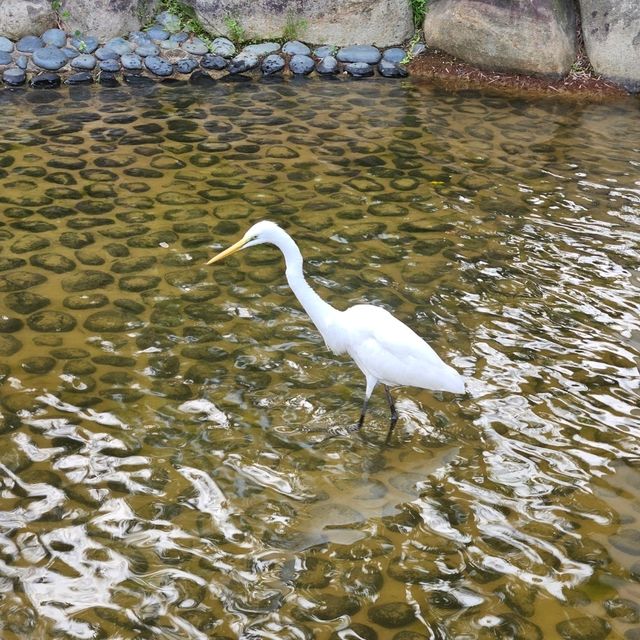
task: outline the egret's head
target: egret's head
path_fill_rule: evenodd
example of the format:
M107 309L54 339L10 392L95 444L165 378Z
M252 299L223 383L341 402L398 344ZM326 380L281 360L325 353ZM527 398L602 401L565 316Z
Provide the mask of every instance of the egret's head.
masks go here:
M283 232L278 225L269 221L262 221L253 225L244 235L240 240L215 256L206 263L211 264L220 260L227 256L237 252L245 248L259 244L274 242L274 239Z

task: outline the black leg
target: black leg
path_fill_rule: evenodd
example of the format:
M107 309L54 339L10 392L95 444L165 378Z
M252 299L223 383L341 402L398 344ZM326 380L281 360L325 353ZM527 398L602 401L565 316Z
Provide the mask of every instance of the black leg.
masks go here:
M362 428L365 418L365 416L367 409L369 397L365 397L359 420L357 426L357 430L360 430Z
M398 419L398 416L393 398L387 385L384 385L385 392L386 396L389 406L391 414L390 425L386 440L386 445L390 442L393 430L394 429Z

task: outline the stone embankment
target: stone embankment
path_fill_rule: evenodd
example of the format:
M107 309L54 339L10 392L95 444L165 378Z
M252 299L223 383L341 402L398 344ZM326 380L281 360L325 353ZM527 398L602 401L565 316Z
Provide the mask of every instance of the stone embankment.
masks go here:
M419 50L402 47L415 33L409 0L263 0L182 0L182 6L190 7L196 22L210 32L212 39L195 37L192 30L176 16L163 11L154 25L152 17L162 9L160 0L3 0L0 21L0 71L5 84L60 82L60 73L68 82L113 81L119 73L126 78L145 75L158 78L204 78L249 73L305 75L312 72L329 75L343 72L356 77L375 75L405 77L407 58L415 57ZM579 78L581 86L592 86L583 79L613 83L631 92L640 92L640 2L635 0L427 0L422 34L430 52L442 52L483 72L517 74L519 87L527 76L538 86L540 79ZM424 67L438 68L434 57L428 65L411 65L412 75ZM237 49L233 42L259 42Z

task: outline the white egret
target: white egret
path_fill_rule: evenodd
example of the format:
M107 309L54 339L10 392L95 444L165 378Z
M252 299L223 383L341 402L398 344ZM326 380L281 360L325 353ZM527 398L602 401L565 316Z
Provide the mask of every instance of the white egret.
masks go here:
M462 376L442 361L430 346L411 329L381 307L365 304L357 304L343 311L339 311L320 298L304 279L302 254L293 239L275 223L268 221L261 221L250 228L240 240L207 262L211 264L242 249L262 243L270 243L279 248L285 259L288 284L324 339L326 346L335 354L348 353L364 374L366 381L365 397L359 420L355 429L362 428L370 396L378 383L383 383L391 414L391 420L387 438L388 443L399 416L388 387L409 386L455 393L464 393L465 387Z

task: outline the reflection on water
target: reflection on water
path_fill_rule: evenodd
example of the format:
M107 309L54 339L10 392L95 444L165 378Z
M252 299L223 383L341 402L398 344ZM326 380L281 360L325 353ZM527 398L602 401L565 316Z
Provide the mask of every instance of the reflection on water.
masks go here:
M638 359L640 352L640 137L635 104L581 105L442 93L408 84L311 82L220 84L207 88L161 87L2 93L3 129L0 135L0 400L2 410L0 460L0 624L3 638L394 638L622 638L640 627L640 592ZM310 280L337 307L364 300L384 305L426 337L444 359L466 375L470 392L465 398L408 389L398 391L399 422L393 446L383 447L388 422L385 400L376 394L363 435L318 441L319 431L357 419L364 385L356 366L329 354L285 284L281 255L270 247L255 248L214 267L203 267L208 257L263 217L277 220L301 243Z

